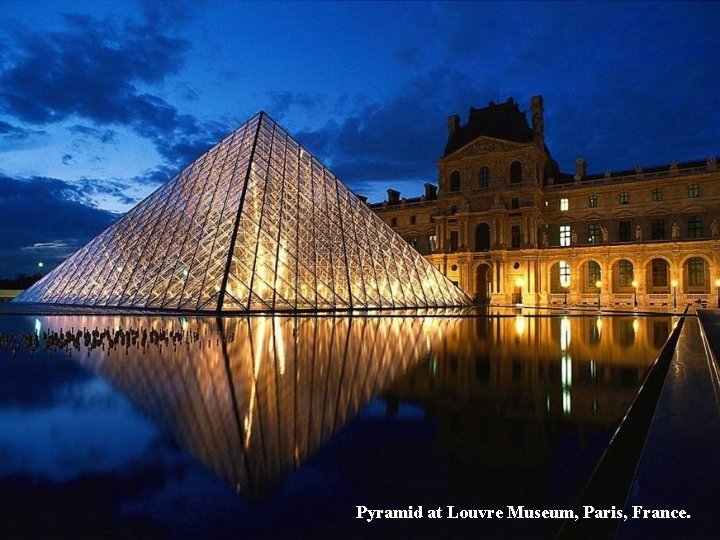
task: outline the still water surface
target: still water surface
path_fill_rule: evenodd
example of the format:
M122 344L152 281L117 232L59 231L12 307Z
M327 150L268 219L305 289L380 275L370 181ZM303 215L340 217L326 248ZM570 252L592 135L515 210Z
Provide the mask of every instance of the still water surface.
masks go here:
M365 521L356 519L356 504L374 508L441 507L506 509L508 505L538 508L569 508L584 485L672 327L669 317L577 316L408 317L312 318L274 317L199 319L124 316L1 316L0 326L0 523L4 531L23 531L24 536L189 538L360 537L458 532L495 537L551 538L561 523L548 520ZM73 333L72 341L44 337L61 331Z

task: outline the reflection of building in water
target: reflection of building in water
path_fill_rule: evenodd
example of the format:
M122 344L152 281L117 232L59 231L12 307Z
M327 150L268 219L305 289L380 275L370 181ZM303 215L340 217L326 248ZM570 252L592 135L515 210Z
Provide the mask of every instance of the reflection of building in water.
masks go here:
M382 391L400 375L427 355L441 328L450 324L449 320L413 317L373 318L309 318L254 317L193 320L190 324L175 318L174 327L198 331L200 340L175 346L121 349L110 352L98 349L80 354L81 362L105 377L145 413L173 435L180 444L218 474L252 496L260 495L273 483L297 467L357 414L372 397ZM127 317L64 317L46 319L44 324L57 328L170 328L174 319Z
M591 472L611 430L618 424L631 402L648 367L656 357L671 329L669 318L595 317L532 317L520 316L464 319L455 324L428 361L403 377L385 394L390 402L409 401L423 404L427 414L436 418L440 445L449 456L453 475L488 504L558 503L567 504L573 501L553 501L554 493L575 493ZM576 466L584 458L587 476L580 475L573 490L555 490L555 482L571 482L563 474L551 471Z

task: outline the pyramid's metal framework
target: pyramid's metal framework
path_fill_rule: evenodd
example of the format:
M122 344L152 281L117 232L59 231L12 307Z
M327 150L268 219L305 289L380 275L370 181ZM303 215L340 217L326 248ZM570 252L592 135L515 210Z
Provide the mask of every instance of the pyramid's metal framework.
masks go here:
M20 296L15 301L89 306L225 312L335 310L458 306L470 303L467 297L389 227L267 115L261 112L203 155Z

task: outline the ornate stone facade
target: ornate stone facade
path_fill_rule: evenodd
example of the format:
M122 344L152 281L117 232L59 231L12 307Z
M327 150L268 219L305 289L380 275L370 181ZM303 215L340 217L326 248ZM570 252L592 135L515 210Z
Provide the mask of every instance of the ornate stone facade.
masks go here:
M514 101L471 110L469 122L462 127L456 117L451 117L445 155L438 161L440 192L409 201L400 198L372 206L376 213L425 255L432 263L478 302L495 304L616 306L671 307L700 301L716 306L720 295L720 171L715 157L687 163L672 162L658 167L633 167L627 171L587 174L585 160L577 159L574 173L561 173L544 143L542 97L532 98L532 128Z

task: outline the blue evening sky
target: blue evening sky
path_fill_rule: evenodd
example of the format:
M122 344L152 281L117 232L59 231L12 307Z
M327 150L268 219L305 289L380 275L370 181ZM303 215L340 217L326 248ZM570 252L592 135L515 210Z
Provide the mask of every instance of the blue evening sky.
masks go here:
M564 172L573 172L576 157L586 158L590 173L706 158L719 153L718 128L720 117L720 27L718 2L402 2L133 2L0 0L0 227L4 240L0 253L0 278L36 271L39 260L51 268L257 111L265 110L358 193L380 202L390 186L409 197L421 194L423 182L437 182L436 161L445 146L447 116L459 113L464 124L469 107L514 97L526 111L531 95L544 95L546 142Z

